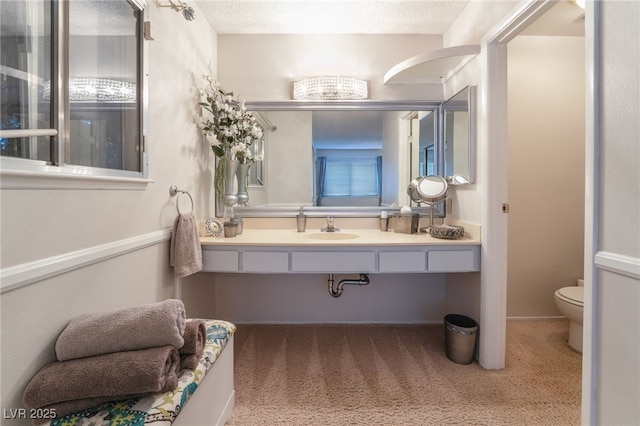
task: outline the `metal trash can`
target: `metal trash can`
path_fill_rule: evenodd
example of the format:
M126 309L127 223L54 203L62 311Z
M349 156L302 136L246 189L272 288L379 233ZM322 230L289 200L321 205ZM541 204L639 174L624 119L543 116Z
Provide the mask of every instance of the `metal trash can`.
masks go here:
M474 358L478 327L476 321L463 315L455 314L449 314L444 317L445 333L445 349L447 357L452 361L459 364L470 364Z

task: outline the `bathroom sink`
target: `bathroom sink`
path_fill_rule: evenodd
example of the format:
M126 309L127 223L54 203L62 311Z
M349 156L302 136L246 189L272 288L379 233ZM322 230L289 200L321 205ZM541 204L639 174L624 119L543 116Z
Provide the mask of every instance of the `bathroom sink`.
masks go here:
M305 236L306 238L318 240L342 240L359 238L359 235L350 233L336 232L321 232L317 233L312 233Z

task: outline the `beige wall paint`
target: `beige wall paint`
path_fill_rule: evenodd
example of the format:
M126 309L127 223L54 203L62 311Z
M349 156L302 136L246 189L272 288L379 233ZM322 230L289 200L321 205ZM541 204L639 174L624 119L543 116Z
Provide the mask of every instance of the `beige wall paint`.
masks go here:
M169 187L174 184L189 191L196 201L195 213L200 220L209 217L212 185L212 151L203 144L201 134L196 125L200 111L197 105L202 74L206 72L210 63L216 69L216 35L205 20L186 22L179 14L167 9L160 10L152 3L148 8L154 41L145 42L149 57L149 127L147 137L151 183L143 190L1 190L1 260L3 269L80 250L92 250L98 246L138 237L171 227L176 214L175 199L169 196ZM164 242L3 293L0 297L2 408L21 408L21 394L29 379L47 362L55 358L54 348L55 338L73 316L87 312L106 311L122 307L154 302L173 297L175 290L173 273L168 265L169 243Z
M508 103L509 211L507 316L538 316L559 315L553 296L554 291L565 286L576 285L576 280L583 277L584 227L584 126L584 37L573 37L518 36L508 44Z

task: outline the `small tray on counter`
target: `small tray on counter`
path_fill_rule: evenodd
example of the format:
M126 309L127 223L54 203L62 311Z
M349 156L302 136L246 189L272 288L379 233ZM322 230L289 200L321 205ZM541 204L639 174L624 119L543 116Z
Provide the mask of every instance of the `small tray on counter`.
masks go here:
M464 237L464 227L460 226L442 224L444 225L435 225L431 226L430 231L431 236L435 238L444 239L459 239Z

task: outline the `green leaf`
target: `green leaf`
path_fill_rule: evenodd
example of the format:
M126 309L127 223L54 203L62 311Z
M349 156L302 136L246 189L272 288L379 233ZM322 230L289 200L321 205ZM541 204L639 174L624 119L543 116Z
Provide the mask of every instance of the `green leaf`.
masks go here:
M224 157L225 153L221 146L212 146L212 149L214 153L216 156L221 158Z

